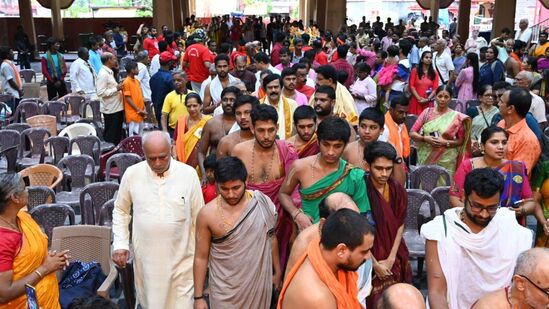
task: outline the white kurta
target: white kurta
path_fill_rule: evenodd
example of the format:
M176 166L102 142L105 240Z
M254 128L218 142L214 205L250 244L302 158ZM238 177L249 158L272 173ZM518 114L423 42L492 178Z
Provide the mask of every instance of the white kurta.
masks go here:
M113 214L113 232L114 236L113 249L129 249L129 225L133 206L132 242L134 253L135 284L138 303L145 309L166 308L193 308L193 261L195 249L195 224L197 215L204 202L198 177L195 170L185 164L172 160L168 170L161 179L153 172L145 161L128 168L122 179Z

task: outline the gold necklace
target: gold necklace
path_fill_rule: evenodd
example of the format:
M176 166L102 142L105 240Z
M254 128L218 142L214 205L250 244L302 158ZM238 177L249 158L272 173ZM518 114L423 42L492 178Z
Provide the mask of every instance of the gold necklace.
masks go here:
M315 170L314 166L316 162L317 162L320 155L321 154L317 154L315 157L315 159L311 165L311 178L314 184L315 177L314 174L314 168Z
M218 212L222 221L223 227L225 231L225 233L227 233L229 232L229 228L231 228L235 225L234 224L226 220L224 213L221 207L221 201L222 197L220 196L217 197L218 201L217 206Z
M256 140L254 140L254 143L252 149L252 160L251 165L252 163L250 178L251 183L256 183L255 180L255 152ZM271 168L272 170L272 165L274 158L275 148L275 144L271 147L273 148L267 171L266 175L261 179L263 183L267 182L270 176Z
M15 225L7 220L2 216L0 216L0 220L9 225L10 228L15 230L18 231L19 231L19 228L16 223ZM17 222L17 217L16 220Z

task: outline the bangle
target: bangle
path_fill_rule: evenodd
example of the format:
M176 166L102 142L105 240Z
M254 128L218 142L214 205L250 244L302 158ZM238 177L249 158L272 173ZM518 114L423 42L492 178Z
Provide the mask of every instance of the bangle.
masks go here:
M39 279L43 279L43 277L42 273L37 270L39 269L37 269L33 272L35 273L41 278Z
M204 295L199 295L201 296L194 296L193 299L195 300L204 299Z
M303 213L303 210L301 209L297 209L294 213L293 217L292 215L292 220L295 221L295 220L300 213Z

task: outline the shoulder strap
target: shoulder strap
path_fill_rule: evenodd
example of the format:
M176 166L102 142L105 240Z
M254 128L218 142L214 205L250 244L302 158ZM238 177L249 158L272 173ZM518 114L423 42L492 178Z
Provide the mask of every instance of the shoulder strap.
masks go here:
M443 224L445 237L447 237L447 225L445 215L446 214L442 213Z
M439 76L439 78L442 84L446 84L446 82L443 78L442 75L439 70L436 64L436 60L437 56L435 56L437 55L433 56L434 66Z
M483 118L484 119L487 126L487 127L491 127L490 126L481 107L479 106L477 107L481 114L482 114Z

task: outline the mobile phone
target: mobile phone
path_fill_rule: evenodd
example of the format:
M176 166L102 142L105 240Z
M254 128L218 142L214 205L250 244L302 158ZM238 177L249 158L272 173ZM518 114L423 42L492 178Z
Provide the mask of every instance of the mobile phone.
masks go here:
M438 138L440 137L440 133L437 131L433 131L435 132L431 132L430 135L433 137Z
M513 208L517 208L521 205L519 204L532 200L531 198L527 199L523 199L515 201L512 205Z
M27 299L28 308L31 309L39 309L36 295L36 291L34 287L28 284L26 284L25 287Z

